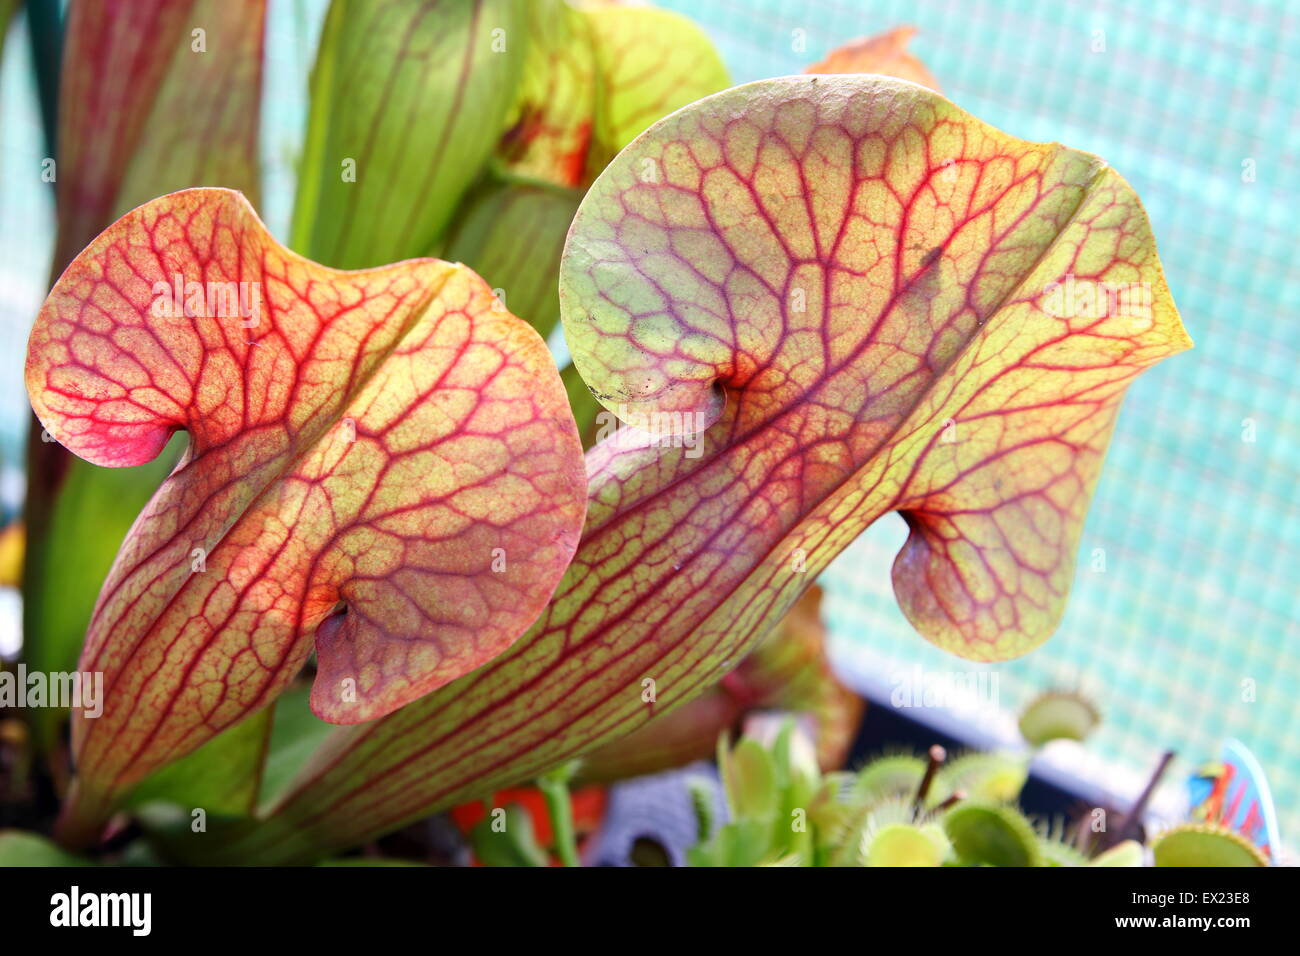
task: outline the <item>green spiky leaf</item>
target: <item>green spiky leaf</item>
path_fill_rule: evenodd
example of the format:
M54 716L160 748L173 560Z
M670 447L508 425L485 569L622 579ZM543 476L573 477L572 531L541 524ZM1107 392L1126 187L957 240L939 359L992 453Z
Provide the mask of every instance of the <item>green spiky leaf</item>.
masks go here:
M1018 797L1028 777L1028 766L1023 756L1012 754L971 752L946 764L939 772L936 787L932 788L931 796L940 799L961 789L971 800L998 803L1012 802Z
M1135 840L1126 840L1094 858L1088 865L1095 867L1139 867L1143 865L1143 846Z
M1068 739L1081 741L1091 734L1101 720L1099 712L1091 702L1078 694L1059 691L1050 691L1039 696L1024 708L1019 723L1021 734L1031 746L1041 746L1054 739Z
M1152 843L1156 867L1261 867L1269 865L1267 859L1250 841L1235 831L1213 824L1183 824L1162 832Z
M1043 865L1043 857L1038 839L1031 825L1018 810L1005 805L968 802L960 804L947 813L943 820L943 828L962 862L976 865L1034 867Z
M859 771L853 790L854 799L872 801L891 796L911 795L915 793L925 773L927 765L925 759L912 755L889 755L871 761Z
M871 866L900 867L935 867L941 865L947 855L949 844L941 828L932 824L922 827L901 823L894 823L881 828L872 838L866 853L866 865Z

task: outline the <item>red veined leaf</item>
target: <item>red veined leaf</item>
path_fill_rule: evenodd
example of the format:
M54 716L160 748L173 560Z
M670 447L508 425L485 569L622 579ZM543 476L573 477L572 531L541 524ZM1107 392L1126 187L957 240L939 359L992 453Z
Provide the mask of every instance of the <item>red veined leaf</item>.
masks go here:
M1062 614L1082 522L1126 386L1145 368L1190 346L1163 278L1147 218L1131 188L1096 156L1004 135L922 87L875 75L793 77L750 84L705 99L659 122L618 156L587 194L571 229L561 274L561 310L575 363L602 403L650 432L631 442L612 435L587 454L589 506L583 541L546 613L510 653L373 725L335 734L268 822L228 844L246 859L293 859L352 842L539 772L629 732L716 682L792 604L822 568L876 518L897 510L912 530L894 568L894 585L904 612L930 641L970 659L999 660L1025 653L1047 638ZM646 679L656 682L654 707L642 702Z
M119 216L157 194L200 185L230 187L256 198L259 186L258 147L265 0L74 0L69 5L61 75L56 176L58 228L51 283L76 253ZM24 659L34 671L70 671L75 665L97 593L131 521L176 461L174 448L146 466L110 473L78 461L36 430L29 436L26 517L29 532L24 560ZM30 713L39 746L53 747L64 711L49 707Z
M463 266L422 259L362 272L339 272L305 260L276 244L242 195L203 188L161 197L122 217L74 260L41 309L29 343L27 382L32 404L48 431L70 450L98 465L123 466L147 461L181 428L190 434L189 451L134 524L101 593L79 667L105 673L103 715L74 717L74 747L79 777L65 834L86 840L108 806L128 785L274 700L316 647L318 666L311 707L323 719L342 724L374 719L473 669L510 645L544 607L576 544L584 513L580 446L558 374L536 332L501 308L483 281Z
M582 204L566 250L560 293L574 362L597 396L622 419L651 424L669 438L707 426L701 456L661 455L650 470L679 497L696 498L691 521L675 521L668 495L642 502L632 526L682 565L670 586L709 613L698 622L721 629L718 611L730 608L745 622L754 607L780 606L861 529L888 511L901 511L914 531L894 570L900 601L920 631L945 648L973 659L998 660L1023 654L1049 636L1064 606L1080 526L1123 390L1141 369L1190 345L1165 286L1146 218L1130 188L1097 158L1053 145L1027 144L990 129L931 92L873 76L808 77L761 82L710 99L662 123L619 158ZM708 599L720 577L729 582L723 605ZM621 497L643 492L639 481L624 479Z
M577 775L582 782L615 780L657 772L714 756L721 733L738 729L747 714L768 711L802 714L812 717L819 765L827 771L843 766L865 706L861 698L837 679L826 654L826 634L819 615L821 589L814 586L793 606L787 615L739 666L693 700L654 719L632 733L596 749L583 758Z

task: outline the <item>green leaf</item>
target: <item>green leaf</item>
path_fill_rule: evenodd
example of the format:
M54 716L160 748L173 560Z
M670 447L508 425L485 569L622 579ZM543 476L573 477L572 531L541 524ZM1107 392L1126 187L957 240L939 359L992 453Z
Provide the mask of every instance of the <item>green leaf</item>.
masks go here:
M261 768L266 755L274 709L274 705L258 712L218 735L199 748L150 775L135 788L128 800L128 807L158 801L171 803L188 808L202 808L210 815L229 817L249 815L257 805Z
M311 82L311 103L290 246L307 257L338 268L360 268L428 254L442 235L464 195L499 142L515 99L527 47L523 0L475 0L468 2L334 0L326 17Z
M754 819L741 819L721 827L706 844L687 849L687 865L694 867L756 867L771 855L771 822Z
M776 762L772 754L755 740L744 737L731 752L724 781L729 802L734 817L769 820L777 810L779 799Z
M943 817L943 828L960 858L966 863L1006 867L1036 867L1044 864L1039 841L1030 824L1018 811L1009 806L992 804L988 805L971 802L960 804Z
M559 321L558 274L564 239L583 194L573 189L493 177L467 197L440 257L468 265L495 289L503 307L531 324L545 338Z
M680 14L652 7L609 4L585 8L595 55L597 78L596 114L587 172L593 178L603 170L610 160L650 125L683 106L730 86L730 78L718 53L702 29Z
M311 687L308 682L289 689L277 699L266 757L261 774L261 786L260 805L265 806L277 800L298 773L302 771L317 750L335 727L310 712L309 701Z
M1059 836L1048 836L1039 840L1039 847L1045 866L1054 867L1073 867L1089 865L1087 858L1079 850Z
M858 773L853 786L853 797L855 801L873 802L888 797L912 797L918 790L927 768L927 760L911 754L898 754L880 757L863 766Z
M504 808L504 826L498 829L492 812L471 830L470 838L474 851L480 862L487 866L500 867L548 867L549 860L545 852L536 841L531 820L527 812L517 804L511 804Z
M1024 708L1019 720L1019 728L1022 735L1031 746L1042 746L1054 739L1067 739L1082 741L1095 730L1101 719L1098 709L1086 698L1076 693L1061 691L1049 691L1037 697Z
M16 830L0 830L0 868L17 867L81 867L94 865L91 861L65 851L48 839L38 834Z
M1257 847L1238 832L1216 824L1183 824L1160 833L1151 843L1156 867L1263 867L1268 865L1267 860Z
M1139 867L1143 865L1143 846L1135 840L1126 840L1099 855L1089 862L1088 866L1101 867Z
M936 867L941 865L947 853L947 840L941 830L931 824L923 827L902 823L891 823L882 827L872 835L866 857L866 865L877 867Z
M958 790L963 791L967 798L982 802L1003 803L1016 801L1028 778L1027 759L1015 754L973 752L965 754L946 764L939 770L936 781L937 786L931 788L929 804L934 805Z

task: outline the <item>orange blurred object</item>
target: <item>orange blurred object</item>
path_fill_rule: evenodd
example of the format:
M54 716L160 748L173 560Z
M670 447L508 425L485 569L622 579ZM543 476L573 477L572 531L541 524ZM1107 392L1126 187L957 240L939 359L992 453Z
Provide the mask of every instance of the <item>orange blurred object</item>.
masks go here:
M538 788L530 786L503 789L495 793L490 804L484 801L473 801L453 808L448 814L452 822L467 837L474 827L486 819L491 808L517 804L528 814L538 844L547 849L552 867L561 865L550 848L553 841L553 835L550 818L543 795ZM580 856L586 841L598 828L603 818L607 800L606 788L602 786L589 786L576 789L570 794L574 824L574 830ZM471 866L482 865L471 852Z
M938 81L919 58L905 49L917 31L915 27L901 26L875 36L858 38L837 48L821 61L807 68L806 73L842 74L849 73L871 73L888 75L918 83L941 93Z

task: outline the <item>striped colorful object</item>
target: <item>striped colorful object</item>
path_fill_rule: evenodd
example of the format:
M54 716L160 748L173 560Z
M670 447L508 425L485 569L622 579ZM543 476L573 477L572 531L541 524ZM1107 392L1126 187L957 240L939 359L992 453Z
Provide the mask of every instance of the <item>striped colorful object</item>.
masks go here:
M1242 834L1276 862L1281 842L1274 804L1266 776L1251 752L1239 741L1230 738L1223 745L1220 759L1204 765L1187 781L1191 806L1190 820L1199 823L1221 823Z

